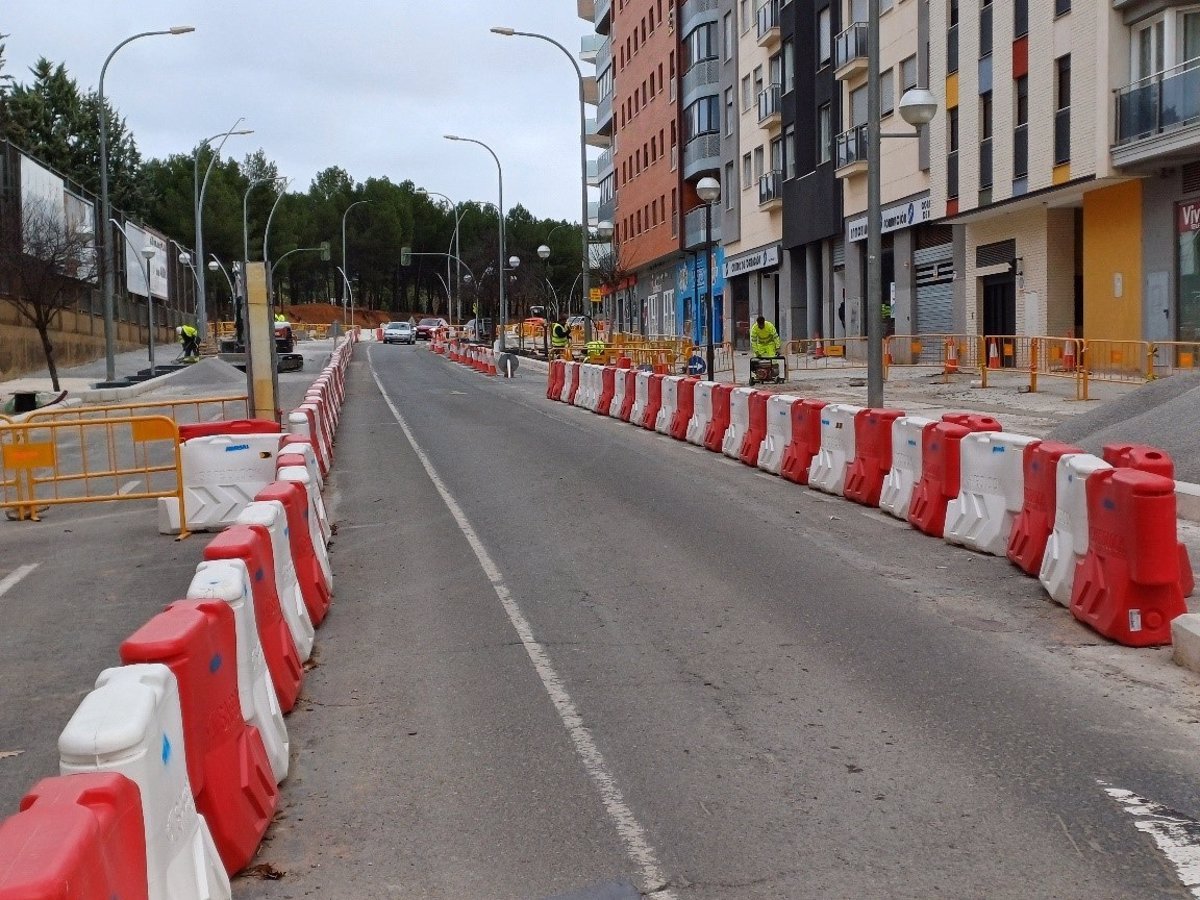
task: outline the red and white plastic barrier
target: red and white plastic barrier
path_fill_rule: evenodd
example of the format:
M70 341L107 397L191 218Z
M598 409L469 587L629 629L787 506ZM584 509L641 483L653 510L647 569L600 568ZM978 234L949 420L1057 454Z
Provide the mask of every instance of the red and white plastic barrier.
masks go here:
M693 413L688 423L685 437L688 443L698 446L704 446L705 438L713 413L713 392L717 382L706 380L698 382L695 386L693 394Z
M792 436L792 407L803 399L799 395L781 394L773 394L767 401L766 424L766 433L758 458L758 467L767 472L778 475L782 469L784 455Z
M1024 498L1024 449L1037 442L1035 438L1004 432L975 432L963 438L960 448L960 486L958 496L948 504L944 534L945 541L996 556L1005 555L1014 522L1022 507Z
M663 378L661 392L661 403L656 418L654 430L659 434L670 435L672 426L679 404L679 387L685 376L669 375Z
M881 509L902 520L907 520L913 490L922 473L922 435L925 427L934 424L934 420L919 416L902 416L892 423L891 452L892 464L882 486L879 505Z
M750 387L740 387L733 389L729 397L729 412L728 423L723 435L720 449L724 456L739 460L743 441L749 428L749 403L751 395L755 393L755 389Z
M1056 477L1056 501L1053 530L1048 540L1038 578L1049 595L1060 604L1069 607L1077 567L1087 553L1088 541L1087 499L1086 484L1091 474L1112 468L1108 463L1091 454L1063 454L1058 463Z
M841 495L844 490L847 468L855 456L855 418L864 408L847 404L830 404L821 411L821 440L820 447L810 466L808 480L810 486L826 493Z

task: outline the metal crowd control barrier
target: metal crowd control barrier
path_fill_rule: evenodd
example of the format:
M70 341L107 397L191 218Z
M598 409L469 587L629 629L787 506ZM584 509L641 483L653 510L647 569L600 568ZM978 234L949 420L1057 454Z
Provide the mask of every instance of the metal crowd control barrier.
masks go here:
M1166 377L1180 371L1192 371L1200 366L1200 341L1158 341L1150 344L1150 356L1153 367L1154 377Z
M794 340L785 345L784 349L789 371L838 368L850 369L865 368L867 364L868 339L864 337L847 337L832 339L810 339Z
M184 499L178 423L165 416L126 416L91 420L0 423L0 508L15 511L16 519L38 521L41 509L51 506L84 503L177 498L182 510Z
M155 401L143 401L119 404L60 407L56 406L34 411L26 415L24 421L73 421L119 417L129 417L155 414L164 415L177 423L198 423L209 421L247 418L249 414L248 399L246 395L232 395ZM192 413L190 417L184 414L188 411Z

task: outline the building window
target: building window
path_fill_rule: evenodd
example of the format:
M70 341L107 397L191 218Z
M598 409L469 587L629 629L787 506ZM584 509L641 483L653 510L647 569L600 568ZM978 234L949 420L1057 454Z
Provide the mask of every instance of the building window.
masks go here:
M785 144L782 138L776 138L771 141L770 146L770 160L772 172L784 172L786 150L785 149Z
M1014 134L1013 173L1014 178L1022 178L1028 176L1028 76L1023 76L1015 80L1014 87L1014 119L1015 123Z
M792 40L790 39L784 42L782 50L782 62L783 70L782 75L783 93L791 92L794 88L795 63L794 65L794 46Z
M717 58L718 54L717 41L717 28L716 23L705 23L696 28L685 38L686 61L689 68L701 62Z
M979 23L979 55L981 59L991 55L993 47L993 8L991 0L985 0L980 10Z
M832 59L832 36L831 9L827 7L820 10L818 17L818 30L819 68L823 68L829 65Z
M959 171L959 131L958 127L959 115L959 107L953 107L947 110L947 143L948 147L947 172L947 195L950 200L959 197L958 177Z
M753 150L754 164L754 179L756 183L760 179L764 172L764 148L760 146Z
M741 0L740 7L740 24L742 33L746 33L754 22L750 7L750 0Z
M785 130L784 136L785 174L785 179L793 179L796 175L796 160L795 129L795 125L789 125Z
M735 119L734 98L734 92L732 87L725 89L726 136L733 136L733 131Z
M1028 0L1014 0L1014 37L1019 38L1028 34Z
M903 60L900 65L901 79L901 97L906 92L918 86L918 70L917 57L914 55Z
M1055 0L1055 17L1068 14L1071 10L1072 7L1071 0Z
M722 34L723 42L723 60L728 61L733 58L734 40L733 12L727 12L724 17L723 22L723 30Z
M849 105L850 119L849 126L854 127L867 124L867 87L864 85L850 92L850 101Z
M1069 53L1056 60L1056 103L1054 145L1054 164L1059 165L1069 162L1071 157L1070 146L1071 69L1071 58Z
M993 183L993 157L992 148L993 126L993 99L991 91L980 95L979 115L980 151L979 182L981 190L990 188Z
M742 78L741 86L742 104L743 111L750 110L753 100L751 75L747 75Z
M816 133L817 139L817 156L819 164L829 163L832 158L832 145L833 139L831 105L827 103L821 106L818 111L818 117Z
M742 190L746 189L750 184L752 179L752 158L750 153L745 153L742 159Z
M891 115L894 110L895 104L895 87L894 83L895 79L894 70L890 68L881 73L880 80L881 106L881 117Z
M724 193L726 201L726 209L734 210L736 193L736 169L733 162L725 163L724 174Z
M869 17L869 7L868 0L849 0L849 17L851 23L867 22Z
M701 98L689 106L684 113L684 139L686 143L699 136L719 132L719 119L720 115L719 98L715 96Z
M958 60L958 43L959 5L958 0L949 0L949 16L947 38L947 73L952 74L958 71L959 67Z

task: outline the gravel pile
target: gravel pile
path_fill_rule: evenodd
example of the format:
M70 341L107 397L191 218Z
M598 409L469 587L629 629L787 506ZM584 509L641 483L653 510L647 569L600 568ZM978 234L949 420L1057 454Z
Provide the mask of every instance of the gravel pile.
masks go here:
M1196 446L1200 433L1200 372L1176 375L1152 382L1119 399L1107 402L1093 410L1062 423L1050 433L1049 438L1074 444L1089 452L1099 455L1103 445L1110 443L1144 443L1160 447L1174 458L1178 480L1200 483L1200 449Z

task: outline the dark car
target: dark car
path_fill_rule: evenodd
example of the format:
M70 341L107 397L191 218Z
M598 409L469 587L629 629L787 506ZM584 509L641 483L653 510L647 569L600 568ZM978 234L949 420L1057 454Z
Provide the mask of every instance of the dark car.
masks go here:
M448 327L448 322L443 318L431 317L433 318L424 318L419 321L415 330L415 337L419 340L431 340L434 331L438 329Z

